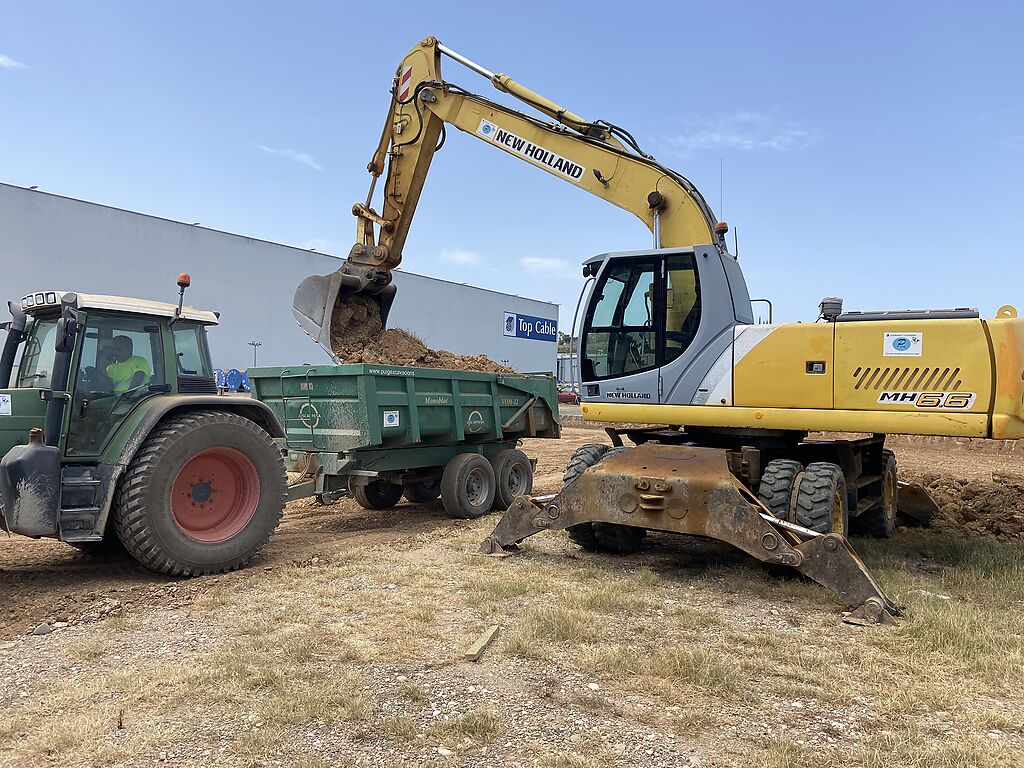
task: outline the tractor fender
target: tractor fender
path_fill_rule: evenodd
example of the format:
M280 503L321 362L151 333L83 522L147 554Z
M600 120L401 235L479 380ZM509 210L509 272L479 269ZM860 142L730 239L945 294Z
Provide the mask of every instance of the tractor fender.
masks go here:
M125 424L123 428L130 429L132 433L117 456L98 465L97 469L102 491L97 503L100 508L94 533L103 534L106 528L112 502L121 476L152 431L166 418L194 410L214 410L238 414L252 421L266 431L271 438L285 438L285 433L270 407L261 401L249 397L225 395L212 395L204 396L190 395L169 395L145 401L146 412L135 425Z

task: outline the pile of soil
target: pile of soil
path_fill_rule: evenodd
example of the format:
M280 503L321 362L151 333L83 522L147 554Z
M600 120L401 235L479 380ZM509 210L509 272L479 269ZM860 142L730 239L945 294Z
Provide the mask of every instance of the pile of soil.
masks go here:
M347 363L364 363L510 374L516 372L510 367L502 365L484 355L468 356L455 354L446 350L431 350L416 336L402 329L384 329L379 306L371 297L356 294L337 304L332 318L331 343L333 351Z
M978 479L967 480L934 473L925 473L918 480L929 492L937 503L942 520L954 529L969 533L1016 539L1024 538L1024 475L993 473L990 480Z

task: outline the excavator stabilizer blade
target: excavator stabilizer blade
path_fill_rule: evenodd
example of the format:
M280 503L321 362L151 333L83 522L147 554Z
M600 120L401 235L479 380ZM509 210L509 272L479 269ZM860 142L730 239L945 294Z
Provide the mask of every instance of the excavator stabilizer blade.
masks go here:
M627 526L707 537L726 542L764 562L792 567L833 591L847 608L862 612L866 621L899 615L897 610L843 536L836 534L823 535L797 525L776 520L729 471L725 450L649 443L609 457L586 470L557 495L534 498L517 497L480 549L491 554L510 549L526 538L544 530L557 530L579 525Z
M939 511L937 504L926 489L921 484L899 481L898 486L897 511L903 521L915 526L929 527Z

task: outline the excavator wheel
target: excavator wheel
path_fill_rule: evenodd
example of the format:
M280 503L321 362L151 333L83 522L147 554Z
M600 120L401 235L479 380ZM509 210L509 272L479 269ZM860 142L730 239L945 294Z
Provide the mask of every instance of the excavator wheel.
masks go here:
M566 529L569 539L586 551L602 551L623 554L633 553L639 550L646 535L646 529L607 523L582 523ZM600 444L587 444L577 449L571 458L563 477L563 482L567 486L574 482L588 469L604 459L631 450L627 447L616 447Z
M807 465L797 486L794 522L819 533L839 533L847 537L849 524L849 512L847 486L842 468L835 464L827 462L815 462Z
M895 528L898 499L898 484L896 460L892 450L883 450L882 490L880 503L863 513L859 518L864 530L876 538L890 538Z
M795 483L798 476L804 469L800 462L788 459L776 459L769 462L763 471L758 489L758 497L762 504L778 519L791 522L791 504Z

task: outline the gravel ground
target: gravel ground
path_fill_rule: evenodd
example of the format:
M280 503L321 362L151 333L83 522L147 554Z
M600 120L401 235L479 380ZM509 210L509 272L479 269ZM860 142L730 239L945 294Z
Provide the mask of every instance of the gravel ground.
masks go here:
M450 521L433 504L369 513L344 500L331 507L291 504L281 530L250 568L220 577L180 580L152 576L124 559L93 561L59 544L12 539L0 543L0 696L0 765L193 766L633 766L1007 766L1024 764L1024 695L1020 690L1024 561L1019 542L966 544L939 534L903 531L890 543L854 542L883 583L911 610L899 629L861 628L843 624L834 599L811 583L775 575L717 543L652 535L643 554L627 558L582 554L561 535L538 535L515 557L487 559L473 550L497 520ZM979 466L1024 473L1024 454L1007 448L908 443L895 445L902 467L940 467L976 479ZM562 441L530 441L525 450L538 459L537 492L556 491L566 459L577 444L602 441L600 431L568 428ZM476 664L462 660L463 650L490 624L500 625L498 637Z

